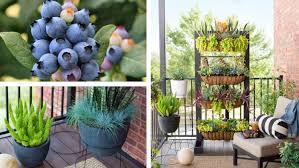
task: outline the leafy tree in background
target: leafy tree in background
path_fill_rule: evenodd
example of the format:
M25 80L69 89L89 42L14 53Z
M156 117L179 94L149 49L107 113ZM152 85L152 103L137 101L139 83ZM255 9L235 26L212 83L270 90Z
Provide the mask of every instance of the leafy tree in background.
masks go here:
M120 25L124 25L129 32L131 37L138 43L140 43L145 47L146 25L146 0L80 0L75 0L73 1L79 5L77 5L79 9L85 8L89 9L92 16L91 20L93 20L98 30L105 25L109 24ZM28 37L28 43L32 43L32 39L30 31L30 25L32 21L37 19L40 15L38 11L42 2L41 0L0 0L0 32L7 31L12 31L21 33L23 36ZM2 39L0 39L0 77L7 76L11 76L18 79L31 78L31 73L16 60L8 50L5 45ZM14 6L14 12L18 11L18 8L20 8L19 16L15 17L7 16L7 9L11 7ZM62 3L62 0L56 0L60 3Z
M178 28L172 28L167 25L166 32L166 46L168 62L167 67L168 73L179 67L184 67L185 72L191 77L195 76L194 75L194 31L199 30L199 26L204 22L212 24L214 22L215 18L212 13L207 13L209 14L203 16L198 8L193 8L187 13L182 15L180 19ZM263 31L258 29L255 25L250 23L248 26L248 30L250 31L250 70L251 76L258 77L263 77L268 76L271 74L273 58L272 47L270 42ZM231 16L230 18L235 21L237 20L237 16ZM155 70L155 67L151 68Z

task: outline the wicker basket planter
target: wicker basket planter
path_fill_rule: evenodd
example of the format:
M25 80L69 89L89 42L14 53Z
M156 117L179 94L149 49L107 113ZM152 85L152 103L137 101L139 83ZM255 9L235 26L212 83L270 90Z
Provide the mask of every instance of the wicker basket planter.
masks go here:
M233 140L233 137L235 132L203 132L201 133L205 140Z
M202 82L203 80L206 84L213 85L235 85L240 83L244 81L245 80L245 76L243 75L239 75L241 76L201 76Z
M201 101L201 106L205 109L212 109L212 101L203 101L205 100ZM235 102L234 108L237 108L241 106L242 105L242 101L240 100L239 100ZM224 105L223 104L222 108L225 109Z

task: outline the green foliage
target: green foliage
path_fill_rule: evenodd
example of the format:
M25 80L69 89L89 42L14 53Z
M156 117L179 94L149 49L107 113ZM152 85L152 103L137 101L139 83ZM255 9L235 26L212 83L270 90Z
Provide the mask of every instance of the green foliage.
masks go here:
M214 34L210 36L209 35L207 42L208 40L207 50L210 51L217 51L219 47L218 46L219 44L217 38L215 34Z
M152 82L151 89L151 103L154 104L155 104L158 99L162 94L162 93L159 87L159 82Z
M12 126L7 119L4 120L5 122L6 127L10 133L11 135L16 141L17 142L23 146L28 147L34 147L39 146L46 142L48 140L50 131L53 121L52 119L48 118L44 118L44 116L46 109L46 104L43 105L41 110L40 107L40 103L36 108L32 105L28 107L26 102L23 104L22 100L20 100L18 105L16 106L14 112L10 103L9 105L9 115L11 120Z
M91 127L100 128L110 133L112 137L116 137L116 130L120 127L124 127L124 123L132 119L135 113L135 107L132 103L135 97L134 89L127 87L96 87L92 89L91 93L70 108L67 114L67 124L72 125L78 125L79 122L82 122Z
M207 44L208 42L206 37L205 36L201 36L197 38L196 41L196 48L201 52L208 50L207 49Z
M225 121L224 120L216 119L209 119L207 120L198 120L197 123L197 128L199 132L220 132L218 131L225 132L241 132L248 129L249 127L249 122L245 120L229 119Z
M176 99L176 97L172 96L165 95L167 96L160 96L157 101L156 105L156 109L162 118L163 117L169 117L171 116L178 111L181 105L181 104L180 100Z
M178 69L176 69L169 74L171 79L176 80L184 80L187 76L186 72L184 70L179 67L176 68Z
M234 43L234 39L230 37L229 37L227 38L226 38L220 41L220 44L221 48L223 51L228 53L229 52L235 51L234 50L234 46L235 48Z
M299 142L293 142L295 143L289 142L285 142L280 148L280 152L281 160L282 164L287 168L298 168L299 166Z
M234 51L240 52L244 52L246 51L248 47L248 43L249 43L247 38L244 36L242 35L240 36L234 40Z
M260 105L263 112L264 113L268 115L273 115L274 113L278 97L280 96L284 96L289 98L292 99L295 93L296 86L294 81L288 81L286 82L282 81L278 90L274 90L271 92L267 92L264 94L263 95L259 102Z

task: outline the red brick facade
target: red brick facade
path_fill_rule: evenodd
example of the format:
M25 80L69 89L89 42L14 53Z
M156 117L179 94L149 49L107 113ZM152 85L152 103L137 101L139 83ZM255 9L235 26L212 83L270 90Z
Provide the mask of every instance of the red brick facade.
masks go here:
M298 21L299 15L299 0L274 0L274 58L275 70L280 74L284 75L284 80L291 80L296 82L297 89L296 93L296 97L299 97L299 19Z
M136 87L136 97L135 102L137 109L136 117L131 123L130 128L127 139L123 147L123 150L132 157L144 165L146 165L146 88L142 87ZM60 116L61 112L62 87L54 87L54 116ZM51 113L51 87L44 87L44 101L48 102L47 105L47 114L50 115ZM76 87L76 102L83 96L86 91L86 87ZM65 94L64 95L64 114L67 110L67 92L68 88L66 86L64 89ZM36 92L36 96L39 97L40 95L40 88L38 88Z

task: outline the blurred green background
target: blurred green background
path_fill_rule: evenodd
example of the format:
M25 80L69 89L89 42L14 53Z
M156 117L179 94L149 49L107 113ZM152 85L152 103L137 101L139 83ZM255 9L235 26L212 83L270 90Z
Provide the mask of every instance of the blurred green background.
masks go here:
M91 20L96 26L98 31L103 26L108 24L123 25L130 33L135 41L138 42L145 40L146 33L146 0L76 0L73 1L79 9L86 8L90 10L91 16ZM42 4L42 0L0 0L0 32L8 31L12 31L21 33L23 38L30 44L32 43L32 37L30 33L30 24L36 19L40 18L40 9ZM31 79L31 75L30 71L21 65L10 53L6 47L2 39L0 39L0 81L27 80L38 80L36 79ZM61 3L62 3L62 0L56 0Z

